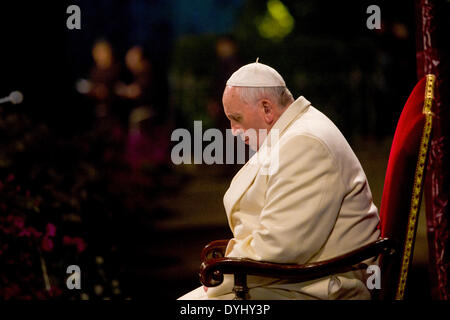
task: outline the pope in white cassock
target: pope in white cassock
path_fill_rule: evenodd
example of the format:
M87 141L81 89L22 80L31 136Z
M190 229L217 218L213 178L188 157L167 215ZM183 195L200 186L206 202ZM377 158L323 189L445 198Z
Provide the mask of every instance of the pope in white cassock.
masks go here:
M257 151L234 177L224 197L224 204L233 237L228 244L225 255L231 257L239 257L278 263L292 263L305 264L333 258L353 250L378 239L380 234L377 228L379 218L365 174L357 158L339 129L322 113L312 106L310 102L301 95L295 102L281 75L276 70L257 61L242 67L233 74L228 81L223 96L224 111L231 123L232 131ZM363 269L306 282L294 283L285 280L253 276L248 277L250 299L370 299L371 295L366 285L367 272ZM225 275L224 282L220 286L208 288L200 287L184 295L179 299L233 299L233 275ZM268 135L259 134L258 129L267 129ZM377 263L375 258L364 262L368 265ZM256 130L256 136L247 134Z

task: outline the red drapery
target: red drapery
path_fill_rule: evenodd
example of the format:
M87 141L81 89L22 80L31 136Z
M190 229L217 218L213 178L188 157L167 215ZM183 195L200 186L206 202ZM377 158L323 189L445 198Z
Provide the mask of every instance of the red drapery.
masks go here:
M435 98L433 109L434 114L432 137L428 159L426 178L424 188L426 207L427 224L429 251L429 263L431 278L432 299L443 299L448 300L450 296L448 274L450 263L450 251L449 235L450 223L449 200L449 180L448 167L450 163L449 154L448 128L450 124L448 97L448 82L447 61L442 50L444 40L444 18L441 11L444 1L434 0L416 0L417 69L418 79L429 73L436 75Z

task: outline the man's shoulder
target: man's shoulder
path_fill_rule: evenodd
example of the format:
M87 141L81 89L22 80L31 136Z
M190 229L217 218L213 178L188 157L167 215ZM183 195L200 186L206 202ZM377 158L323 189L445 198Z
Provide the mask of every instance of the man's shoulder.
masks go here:
M306 112L292 122L280 138L280 148L289 149L294 149L291 152L301 153L310 151L312 146L322 146L326 151L327 156L333 158L334 162L340 167L344 166L359 167L360 165L351 147L341 132L329 118L311 105Z
M306 112L302 114L299 118L293 121L286 130L280 139L281 143L294 139L301 139L305 138L307 140L315 141L326 146L332 153L333 149L340 148L344 144L348 144L344 136L332 121L325 115L317 109L312 106L310 106Z

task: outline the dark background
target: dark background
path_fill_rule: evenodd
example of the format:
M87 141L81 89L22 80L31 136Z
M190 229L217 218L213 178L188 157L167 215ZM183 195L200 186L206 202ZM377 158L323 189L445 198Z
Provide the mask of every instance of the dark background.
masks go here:
M1 270L4 288L0 290L0 297L19 298L100 299L145 299L153 297L173 299L199 285L196 273L202 246L211 240L230 237L221 198L238 166L174 165L170 162L170 132L176 128L192 128L194 120L202 120L205 127L226 128L226 120L220 112L223 83L238 66L255 61L257 57L280 72L295 97L303 95L335 122L359 156L371 184L375 202L379 206L389 147L401 109L416 82L415 37L415 10L413 1L281 1L295 23L291 27L281 27L271 20L266 1L245 0L223 1L149 1L86 1L47 2L13 1L0 4L0 96L6 96L14 89L24 93L24 102L19 105L2 105L0 111L1 147L0 180L4 186L2 216L23 217L26 226L33 226L44 233L49 222L56 227L52 250L42 250L40 237L32 243L5 232L3 241L10 244L3 252L2 262L10 267ZM153 161L151 153L143 168L134 169L125 159L130 128L128 118L132 108L125 103L116 103L105 117L99 117L94 113L96 101L78 92L74 86L79 79L89 77L93 62L91 50L97 39L109 40L120 68L125 69L124 58L130 46L141 45L152 67L152 104L158 119L144 130L151 141L149 153L164 152L163 160ZM412 273L412 298L428 298L426 235L419 225L416 266ZM70 291L65 288L65 268L72 263L82 266L82 291ZM375 3L381 8L382 30L368 30L366 7ZM68 30L66 7L75 3L81 7L81 30ZM30 279L27 274L41 274L40 257L46 262L53 291L45 293L41 276ZM224 57L216 45L222 41L234 44L234 54ZM260 31L264 18L279 33L270 38ZM87 247L81 251L63 240L65 236L81 240ZM32 205L23 207L24 197L39 207L38 214ZM23 268L11 266L25 260L32 261ZM155 128L162 128L160 137L151 134ZM123 72L124 82L131 76ZM443 5L443 10L448 13L448 5Z

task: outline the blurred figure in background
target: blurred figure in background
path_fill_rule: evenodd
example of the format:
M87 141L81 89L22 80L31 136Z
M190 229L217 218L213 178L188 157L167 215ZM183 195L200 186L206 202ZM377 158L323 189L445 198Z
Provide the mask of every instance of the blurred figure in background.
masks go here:
M115 88L116 94L125 100L127 104L120 113L122 118L128 119L128 137L126 145L126 159L130 166L133 175L140 176L142 169L150 170L150 172L159 167L167 162L167 155L169 146L167 141L170 141L167 131L162 124L157 121L158 117L158 106L155 105L155 98L156 92L154 84L155 79L153 75L151 62L146 56L144 50L141 46L134 46L127 51L125 58L125 64L132 77L130 84L119 82Z
M115 111L116 107L120 102L115 91L117 85L121 76L121 69L119 61L115 57L113 48L110 42L104 39L100 39L95 42L91 52L94 63L94 65L91 69L88 79L80 79L76 84L77 91L89 97L93 100L96 120L91 133L91 140L89 147L96 156L100 158L105 168L113 167L123 162L124 142L126 138L126 131L118 116Z
M219 37L215 47L217 60L216 64L215 73L213 79L212 93L208 100L207 107L208 114L211 118L214 127L220 130L225 136L226 132L226 129L229 129L229 119L224 115L222 103L223 88L224 88L228 79L232 74L236 70L242 65L239 55L239 49L236 40L230 35L224 35ZM234 159L233 164L228 164L224 166L218 166L217 171L227 177L231 176L240 169L241 164L238 164L236 152L234 155ZM226 158L227 149L226 145L224 144L223 154Z
M94 61L94 65L91 70L90 75L88 80L84 79L79 80L76 85L78 91L83 94L86 94L95 100L95 113L99 118L106 117L109 113L112 105L115 101L115 95L114 88L119 78L120 68L118 63L116 62L111 44L103 39L94 43L92 50L92 56Z
M126 83L122 81L117 83L115 87L115 93L124 100L124 105L117 111L121 119L129 119L131 110L135 108L145 108L149 114L153 114L154 112L152 104L154 100L153 80L152 65L148 58L145 56L143 48L140 46L134 46L128 50L125 57L125 63L127 70L131 76L131 80Z
M235 70L236 70L242 65L238 53L238 47L236 41L232 36L224 35L219 38L216 43L216 51L217 61L216 72L214 76L212 91L212 95L209 99L207 107L208 113L212 119L215 127L223 131L228 128L229 122L223 112L222 99L223 89L227 80Z

